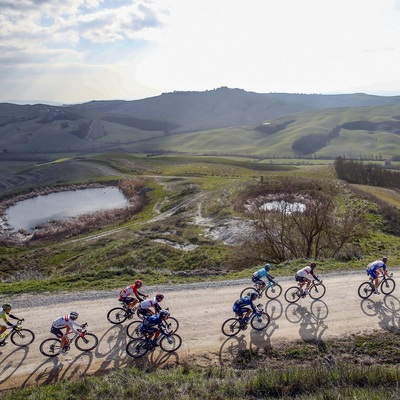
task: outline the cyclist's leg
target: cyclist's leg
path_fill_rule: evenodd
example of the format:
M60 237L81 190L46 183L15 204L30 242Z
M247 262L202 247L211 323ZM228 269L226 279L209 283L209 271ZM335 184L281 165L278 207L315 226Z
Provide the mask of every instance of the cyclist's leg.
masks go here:
M64 347L66 339L63 337L65 336L61 329L57 328L56 328L53 326L51 326L50 332L56 336L60 339L61 339L61 350Z
M0 335L1 335L6 331L7 327L4 325L0 325Z

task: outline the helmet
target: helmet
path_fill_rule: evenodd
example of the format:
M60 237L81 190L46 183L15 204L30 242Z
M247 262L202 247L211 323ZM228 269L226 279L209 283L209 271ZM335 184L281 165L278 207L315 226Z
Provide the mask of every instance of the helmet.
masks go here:
M249 295L250 299L253 300L257 298L258 297L258 293L254 290L250 292Z
M162 294L157 294L156 297L156 299L158 302L163 300L164 299L164 295Z
M165 318L169 316L170 314L168 310L163 309L163 311L162 309L159 313L159 315L161 318Z
M267 263L268 264L265 264L264 268L267 272L268 271L271 269L271 265Z
M317 265L315 262L311 262L310 265L311 268L315 268Z
M80 314L76 311L71 311L70 314L69 314L71 318L77 319L79 315Z
M3 309L6 310L11 310L12 306L8 303L4 303L2 306Z
M134 284L136 284L134 285L140 287L144 284L143 283L141 280L136 280Z
M388 260L388 256L387 258L386 256L382 258L382 260L385 264Z

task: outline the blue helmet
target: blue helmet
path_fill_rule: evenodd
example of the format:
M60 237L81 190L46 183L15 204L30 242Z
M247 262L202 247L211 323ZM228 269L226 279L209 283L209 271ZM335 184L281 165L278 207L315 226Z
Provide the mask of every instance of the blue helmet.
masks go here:
M267 272L268 271L271 269L271 265L267 263L268 264L265 264L264 268Z

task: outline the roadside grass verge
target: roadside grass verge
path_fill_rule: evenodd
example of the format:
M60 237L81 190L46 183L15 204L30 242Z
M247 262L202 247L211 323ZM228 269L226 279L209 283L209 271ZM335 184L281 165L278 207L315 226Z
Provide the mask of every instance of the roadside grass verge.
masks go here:
M246 350L238 353L235 359L223 365L200 366L186 362L166 364L162 367L149 360L140 366L113 370L100 376L89 376L77 379L63 380L50 384L15 390L1 394L5 400L74 399L126 399L131 398L166 399L290 399L313 400L354 399L372 400L385 399L396 399L400 397L400 373L398 365L400 339L398 334L387 333L384 340L376 334L360 336L352 336L311 344L300 341L284 343L258 351ZM295 347L299 350L293 357Z

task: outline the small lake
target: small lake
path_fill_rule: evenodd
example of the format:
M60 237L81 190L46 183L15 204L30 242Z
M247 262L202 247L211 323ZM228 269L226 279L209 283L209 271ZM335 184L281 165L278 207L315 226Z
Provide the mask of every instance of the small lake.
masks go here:
M32 232L36 226L54 220L58 220L90 213L102 210L107 210L123 208L129 205L129 201L117 187L106 187L104 188L96 188L82 189L53 193L46 195L42 195L21 201L9 207L6 212L4 217L11 230L16 231L21 229Z

